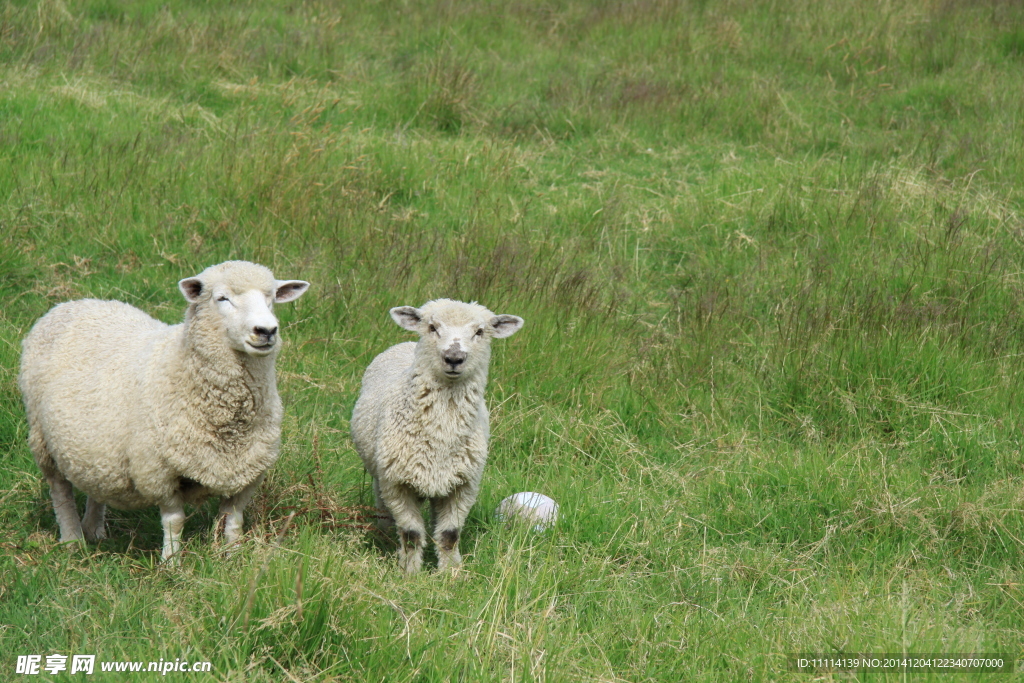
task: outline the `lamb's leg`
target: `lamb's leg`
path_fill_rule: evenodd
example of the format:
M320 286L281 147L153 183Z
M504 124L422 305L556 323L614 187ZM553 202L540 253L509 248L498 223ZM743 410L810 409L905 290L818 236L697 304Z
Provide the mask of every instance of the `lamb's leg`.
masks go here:
M392 514L399 536L398 563L400 568L410 574L418 572L421 567L426 531L420 508L421 499L408 487L383 485L380 490L383 501Z
M179 556L181 548L181 533L185 522L184 505L180 498L176 497L160 505L161 518L164 534L162 559L172 565L178 564Z
M452 494L445 498L432 500L432 507L435 532L434 539L438 554L438 571L444 571L450 568L457 569L461 563L461 556L458 545L461 530L478 495L478 485L468 484L457 488Z
M215 540L222 535L227 548L227 552L231 552L232 546L238 543L243 530L245 508L251 500L264 478L262 474L257 480L233 496L222 499L219 509L218 519L215 524L214 534Z
M104 521L105 515L105 505L96 501L92 496L87 498L85 513L81 523L84 535L87 540L95 542L107 538Z
M60 532L60 539L61 543L81 541L84 536L81 521L77 511L72 485L61 473L54 471L46 476L50 489L51 497Z
M380 531L387 532L394 526L395 522L381 496L379 483L374 477L373 482L373 488L376 508L375 525Z

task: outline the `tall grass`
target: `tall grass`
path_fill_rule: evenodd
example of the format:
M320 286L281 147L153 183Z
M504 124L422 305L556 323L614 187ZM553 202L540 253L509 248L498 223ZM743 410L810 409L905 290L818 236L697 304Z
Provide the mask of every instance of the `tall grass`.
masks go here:
M17 654L86 653L108 661L209 660L214 680L804 680L785 668L789 652L998 652L1021 656L1022 444L1021 440L1024 240L1021 225L1022 8L1011 2L544 2L441 1L192 3L24 0L0 6L0 339L0 638L12 673ZM110 539L76 555L58 546L46 489L31 458L16 380L21 338L49 306L81 296L122 299L169 323L184 312L174 282L227 258L246 258L315 284L310 294L280 314L286 341L278 376L286 407L282 456L251 508L245 549L228 559L209 548L212 506L192 511L182 567L160 567L157 512L110 512ZM369 482L348 439L348 419L364 368L376 353L408 337L388 320L387 308L442 296L476 301L527 320L523 333L494 346L489 397L493 421L490 462L463 540L464 575L401 577L394 566L393 540L368 532ZM500 525L491 514L503 496L538 489L562 503L562 521L545 535Z

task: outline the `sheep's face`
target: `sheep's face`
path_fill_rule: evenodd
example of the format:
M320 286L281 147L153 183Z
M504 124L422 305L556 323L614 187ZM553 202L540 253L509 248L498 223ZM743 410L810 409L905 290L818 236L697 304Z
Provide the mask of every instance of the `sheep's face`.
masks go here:
M213 277L208 274L211 268L196 277L183 280L178 284L188 302L203 308L203 314L216 316L230 348L238 352L257 357L271 355L278 346L278 321L273 312L273 304L294 301L308 289L308 282L294 280L282 281L273 279L265 268L259 267L268 276L263 278Z
M431 368L436 377L454 381L486 371L489 363L491 339L511 336L523 326L523 319L513 315L496 315L480 305L442 299L430 302L418 309L407 305L391 309L391 316L401 327L421 334L417 356Z

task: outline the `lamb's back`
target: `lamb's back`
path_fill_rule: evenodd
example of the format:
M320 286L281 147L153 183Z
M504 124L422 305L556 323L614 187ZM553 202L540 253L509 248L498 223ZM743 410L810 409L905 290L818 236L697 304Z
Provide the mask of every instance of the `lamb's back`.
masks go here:
M357 450L365 461L372 460L374 444L380 424L388 407L401 399L401 393L405 383L405 379L413 363L416 346L416 342L405 342L393 346L376 356L364 373L359 397L354 408L351 424L352 437Z
M392 392L401 382L413 364L416 346L416 342L405 342L393 346L376 356L364 374L361 395L366 394L368 399L379 401L379 397Z

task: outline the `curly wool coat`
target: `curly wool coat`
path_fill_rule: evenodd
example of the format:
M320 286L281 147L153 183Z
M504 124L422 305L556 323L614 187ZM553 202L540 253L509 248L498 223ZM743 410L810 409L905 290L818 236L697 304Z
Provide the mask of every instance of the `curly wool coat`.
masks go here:
M373 479L377 507L391 515L400 535L399 566L409 573L420 570L426 532L420 508L423 499L431 502L440 569L458 566L462 560L457 546L461 529L476 500L488 454L489 413L484 399L492 338L510 336L522 326L522 319L511 315L496 315L481 305L443 299L429 302L419 309L401 306L390 312L401 327L420 333L420 342L405 342L392 347L377 356L366 371L351 422L352 441Z

